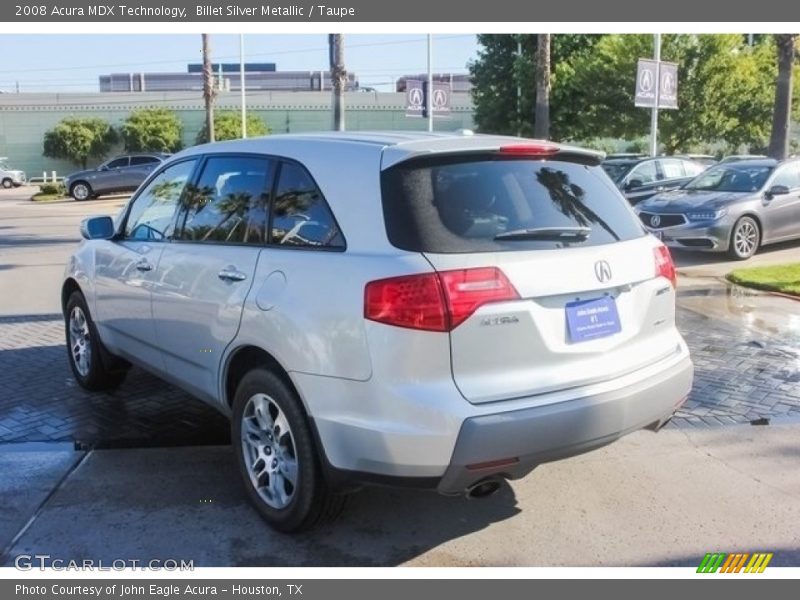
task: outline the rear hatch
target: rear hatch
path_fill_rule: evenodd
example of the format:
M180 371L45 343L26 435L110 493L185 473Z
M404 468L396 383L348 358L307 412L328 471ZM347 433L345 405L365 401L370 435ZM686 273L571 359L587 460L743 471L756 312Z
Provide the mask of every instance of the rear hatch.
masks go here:
M454 381L467 401L481 403L535 395L608 380L644 367L675 353L680 340L674 325L674 270L664 247L644 231L629 206L591 155L562 153L517 145L479 154L437 154L412 158L383 171L384 214L389 238L395 247L422 253L439 275L440 287L450 311L451 364Z

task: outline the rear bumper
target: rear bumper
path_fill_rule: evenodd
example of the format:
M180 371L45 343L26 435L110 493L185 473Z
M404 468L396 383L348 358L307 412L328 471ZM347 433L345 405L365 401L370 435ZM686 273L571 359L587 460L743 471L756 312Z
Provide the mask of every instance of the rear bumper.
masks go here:
M449 466L437 486L439 492L445 494L459 494L471 485L487 477L498 476L511 479L523 477L539 464L580 454L610 443L626 434L642 428L656 429L665 423L690 392L693 378L693 366L687 354L684 359L655 376L627 387L602 394L579 398L554 404L468 418L462 424ZM486 463L511 460L513 464L491 466Z

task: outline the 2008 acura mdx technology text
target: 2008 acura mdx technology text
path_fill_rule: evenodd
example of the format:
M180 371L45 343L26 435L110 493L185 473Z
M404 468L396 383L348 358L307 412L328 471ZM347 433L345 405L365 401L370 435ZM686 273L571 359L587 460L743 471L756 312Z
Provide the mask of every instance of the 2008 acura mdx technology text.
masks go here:
M75 378L88 390L118 386L132 362L185 389L230 416L238 466L253 504L273 526L284 531L306 528L340 510L345 492L365 483L404 483L452 494L489 495L503 479L521 478L539 464L597 448L635 430L663 426L690 391L694 371L686 345L675 327L675 271L667 248L647 232L600 166L601 154L545 142L507 137L399 132L289 135L196 146L173 157L150 176L116 219L95 216L81 224L85 240L68 262L62 293L69 357Z

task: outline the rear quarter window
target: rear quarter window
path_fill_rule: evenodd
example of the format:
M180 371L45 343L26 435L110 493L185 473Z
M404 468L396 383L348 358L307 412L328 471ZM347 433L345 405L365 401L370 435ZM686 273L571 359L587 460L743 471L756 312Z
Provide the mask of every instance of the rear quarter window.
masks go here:
M595 246L633 239L646 234L625 200L613 186L600 167L553 160L436 157L406 161L382 172L382 200L388 240L396 247L411 251L438 253L463 253L547 249L574 246ZM588 235L581 239L496 239L499 235L514 231L542 228L577 228L590 228Z

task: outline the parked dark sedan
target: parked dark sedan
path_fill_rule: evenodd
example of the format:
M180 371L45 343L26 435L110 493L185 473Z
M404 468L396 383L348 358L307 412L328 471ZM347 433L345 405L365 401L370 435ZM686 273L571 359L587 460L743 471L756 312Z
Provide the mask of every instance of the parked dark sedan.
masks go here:
M705 169L703 165L688 159L677 157L633 157L629 158L613 158L603 161L602 167L617 186L630 203L634 205L658 193L677 188L691 180Z
M104 163L95 169L81 171L68 175L64 180L64 184L70 195L76 200L80 201L106 194L134 191L158 165L162 163L169 155L158 153L139 153L118 156Z
M658 195L638 205L636 210L643 224L667 245L676 248L722 252L728 252L732 258L740 260L749 258L763 245L800 238L800 158L780 162L770 159L744 160L716 165L710 168L681 189Z

